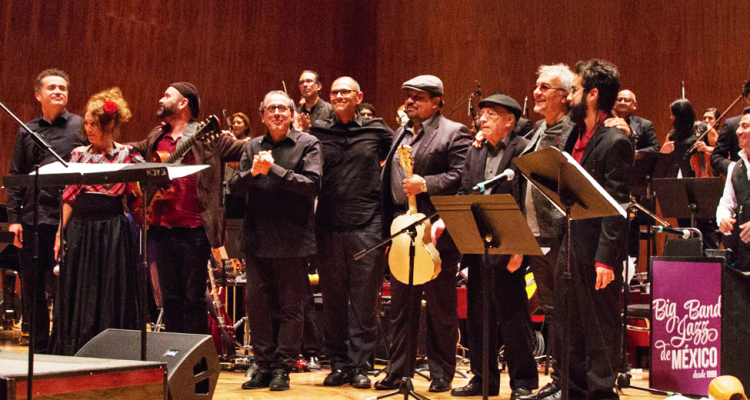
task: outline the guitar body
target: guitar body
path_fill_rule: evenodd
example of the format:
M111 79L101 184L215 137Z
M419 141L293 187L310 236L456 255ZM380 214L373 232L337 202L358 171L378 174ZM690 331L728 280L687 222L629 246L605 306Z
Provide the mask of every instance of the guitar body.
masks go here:
M430 234L431 223L427 221L417 227L417 235L415 239L415 252L413 285L421 285L437 277L441 270L441 259L439 253L432 242ZM389 254L389 265L392 276L404 284L409 284L409 275L410 259L409 254L411 241L409 235L403 234L393 239ZM425 217L423 213L405 214L394 219L391 226L391 235L395 233L417 221Z
M416 227L414 271L412 285L421 285L437 277L441 270L441 259L438 251L432 242L431 235L431 222L427 220ZM404 284L409 284L410 266L410 253L411 239L408 234L403 233L392 240L389 256L389 265L392 276ZM425 218L424 214L418 213L416 195L410 195L408 199L409 208L406 214L396 217L391 225L391 235L395 234L415 222ZM407 145L401 145L397 150L400 159L400 163L408 178L413 177L413 161L412 148Z

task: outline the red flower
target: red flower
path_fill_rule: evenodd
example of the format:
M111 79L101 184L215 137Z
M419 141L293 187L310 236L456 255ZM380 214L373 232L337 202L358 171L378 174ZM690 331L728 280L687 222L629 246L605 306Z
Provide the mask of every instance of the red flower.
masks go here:
M107 101L103 104L103 108L104 112L113 117L116 112L117 114L117 105L115 102L110 100L111 101Z

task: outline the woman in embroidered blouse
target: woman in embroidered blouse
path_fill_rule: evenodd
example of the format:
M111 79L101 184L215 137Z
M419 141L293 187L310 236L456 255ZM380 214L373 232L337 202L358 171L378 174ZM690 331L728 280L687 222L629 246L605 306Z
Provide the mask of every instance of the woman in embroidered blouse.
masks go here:
M63 212L62 221L66 247L65 262L61 268L59 287L54 309L54 323L50 351L55 354L72 355L97 334L108 328L138 329L140 320L137 293L136 255L128 220L125 215L124 199L131 192L127 183L76 185L67 187L63 194ZM113 88L96 94L87 102L82 135L92 144L74 149L71 155L71 162L95 164L130 163L144 162L143 158L131 147L115 142L121 126L130 119L131 113L119 88ZM56 254L61 244L58 236L55 247Z

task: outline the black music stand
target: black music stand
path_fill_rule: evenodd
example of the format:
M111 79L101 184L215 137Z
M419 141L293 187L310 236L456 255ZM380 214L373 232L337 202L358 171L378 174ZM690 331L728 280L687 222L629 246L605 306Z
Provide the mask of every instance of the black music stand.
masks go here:
M43 166L33 175L14 175L2 177L4 187L9 188L29 187L32 181L36 181L40 187L46 186L57 187L69 185L94 184L129 182L151 183L164 182L192 174L209 167L208 165L175 166L157 163L121 164L69 164L67 169L57 162ZM148 286L147 233L146 213L144 213L141 229L142 234L140 251L142 261L139 270L140 298L140 313L144 319L141 323L141 360L146 361L147 342L145 320L147 313L146 299ZM149 199L145 189L146 185L142 185L144 189L144 199ZM31 382L33 374L29 374L29 382ZM31 356L29 361L33 363Z
M664 218L691 218L691 227L695 228L695 218L708 219L714 219L719 202L723 192L724 184L722 179L718 177L712 178L684 178L654 179L654 187Z
M482 276L483 353L482 362L482 391L483 399L488 399L489 369L489 298L491 275L488 258L490 253L508 255L517 254L542 256L543 254L526 222L525 218L512 196L507 194L493 195L445 196L435 196L430 199L444 222L460 252L464 254L483 254L481 266Z
M605 191L603 187L586 172L569 154L560 152L557 148L551 147L516 158L514 164L526 178L563 212L567 220L566 235L567 260L562 280L563 299L567 299L570 294L571 272L571 227L572 221L620 215L627 220L626 211ZM562 349L560 364L561 372L561 392L562 400L569 400L569 328L570 318L568 305L563 304Z
M672 153L646 152L637 152L635 162L631 174L630 182L631 188L631 195L638 196L645 196L650 199L653 194L653 179L673 177L678 175L679 168L676 155Z

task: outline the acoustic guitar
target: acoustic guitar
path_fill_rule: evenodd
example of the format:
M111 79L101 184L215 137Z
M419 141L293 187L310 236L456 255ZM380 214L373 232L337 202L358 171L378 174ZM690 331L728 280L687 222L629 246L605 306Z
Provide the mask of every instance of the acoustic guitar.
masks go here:
M211 115L200 125L196 133L188 139L179 144L172 154L161 151L155 151L151 156L148 161L149 162L172 164L179 160L198 142L205 142L209 143L221 135L219 121L215 115ZM147 224L153 223L153 213L157 202L169 199L168 187L159 187L150 197L145 203L148 205L146 208ZM130 204L130 208L134 218L139 224L143 221L142 214L144 211L144 201L142 192L136 184L133 188L133 193L135 198Z
M432 242L431 235L431 222L427 220L416 227L417 234L415 238L415 257L414 264L413 285L421 285L436 278L441 270L441 261L439 253ZM392 276L404 284L409 284L409 275L410 261L409 252L411 241L410 235L404 233L393 239L389 254L389 265ZM425 218L425 215L417 211L416 195L410 195L408 199L408 212L394 219L391 226L391 235L421 219ZM407 179L413 176L413 161L412 148L407 145L402 145L397 149L402 168L405 170Z

